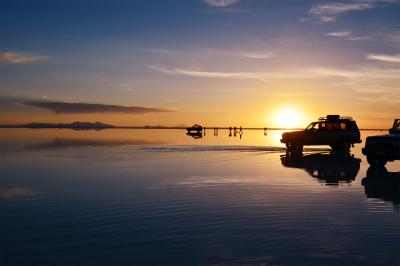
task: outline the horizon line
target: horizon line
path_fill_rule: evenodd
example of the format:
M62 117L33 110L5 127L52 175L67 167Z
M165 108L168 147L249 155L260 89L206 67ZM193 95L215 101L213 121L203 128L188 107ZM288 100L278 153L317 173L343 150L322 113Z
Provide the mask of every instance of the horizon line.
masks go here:
M73 127L68 127L69 123L70 124L74 122L68 123L63 123L59 122L55 123L30 122L25 124L0 124L0 128L19 128L42 129L49 129L53 128L57 129L64 129L75 128ZM187 129L189 126L167 126L159 125L151 126L153 125L130 126L122 126L106 124L101 122L81 122L84 123L101 123L109 127L98 127L84 126L79 128L98 129ZM243 130L302 130L305 128L292 128L272 127L236 127L236 129L240 130L240 128ZM205 130L210 129L218 129L225 130L234 129L236 126L205 126L203 127ZM391 128L359 128L359 130L377 130L381 131L385 130L389 130ZM39 124L44 124L44 126L36 127L29 127L29 125L34 123ZM65 125L67 127L57 127L56 124ZM45 125L48 124L48 127Z

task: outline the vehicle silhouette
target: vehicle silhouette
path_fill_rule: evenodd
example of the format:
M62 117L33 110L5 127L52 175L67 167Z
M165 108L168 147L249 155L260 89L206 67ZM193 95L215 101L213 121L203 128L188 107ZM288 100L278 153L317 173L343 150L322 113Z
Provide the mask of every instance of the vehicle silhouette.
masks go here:
M357 124L351 117L342 117L338 115L329 115L326 117L321 117L318 121L310 123L305 129L300 131L286 132L282 134L281 143L285 143L288 151L292 153L297 153L301 154L305 145L328 145L336 152L343 152L345 153L349 151L351 146L354 146L354 143L361 143L360 134Z
M381 168L371 167L367 170L367 174L365 178L363 178L361 183L364 187L367 198L374 198L381 199L388 202L392 202L395 206L400 204L400 172L388 172L385 167Z
M372 136L367 137L365 146L362 150L362 153L367 156L367 160L370 165L376 167L384 167L388 161L400 160L400 119L395 119L392 127L389 131L389 134L384 135Z
M309 175L329 185L337 185L341 183L349 183L355 180L356 177L360 168L360 164L361 160L350 155L351 154L335 153L315 153L298 156L293 156L290 152L285 155L281 156L281 162L283 166L291 168L297 168L305 170Z
M202 133L202 132L204 128L200 125L196 124L191 127L188 127L187 129L187 133Z

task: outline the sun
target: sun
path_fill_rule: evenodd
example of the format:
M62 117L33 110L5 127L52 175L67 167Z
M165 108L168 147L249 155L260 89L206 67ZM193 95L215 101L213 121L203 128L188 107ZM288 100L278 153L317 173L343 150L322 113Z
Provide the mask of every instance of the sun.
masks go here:
M276 127L285 128L296 128L301 127L304 121L303 116L299 111L294 108L290 107L285 107L280 109L275 113L274 118L274 123Z

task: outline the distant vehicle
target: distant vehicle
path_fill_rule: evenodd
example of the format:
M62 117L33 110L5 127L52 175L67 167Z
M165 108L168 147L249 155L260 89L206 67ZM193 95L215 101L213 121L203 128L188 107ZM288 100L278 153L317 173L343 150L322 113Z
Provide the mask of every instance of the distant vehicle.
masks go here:
M194 126L187 128L187 133L201 133L203 130L204 129L201 125L195 124Z
M303 146L308 145L328 145L335 151L348 152L351 146L354 146L354 143L361 143L360 132L356 123L351 117L343 117L339 115L328 115L325 117L321 117L318 121L310 123L311 124L301 131L286 132L282 134L281 143L285 143L288 151L292 153L297 153L302 154Z
M314 153L300 156L281 155L281 161L282 165L289 168L296 168L303 169L311 176L329 185L338 185L341 183L349 183L355 180L360 168L360 164L361 160L359 158L355 158L349 154L323 153Z
M389 134L384 135L372 136L367 137L365 146L362 150L362 153L367 156L367 160L370 165L374 167L384 167L388 161L400 160L400 119L395 119L392 127L389 131Z

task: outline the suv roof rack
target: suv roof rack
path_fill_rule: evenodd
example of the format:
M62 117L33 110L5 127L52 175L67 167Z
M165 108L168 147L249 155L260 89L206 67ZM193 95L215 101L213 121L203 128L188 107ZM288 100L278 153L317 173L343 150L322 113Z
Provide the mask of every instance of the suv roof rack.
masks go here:
M317 120L322 121L320 120L324 121L329 120L329 121L336 120L347 120L354 121L354 119L352 117L348 116L332 115L328 115L325 117L319 117L319 119Z

